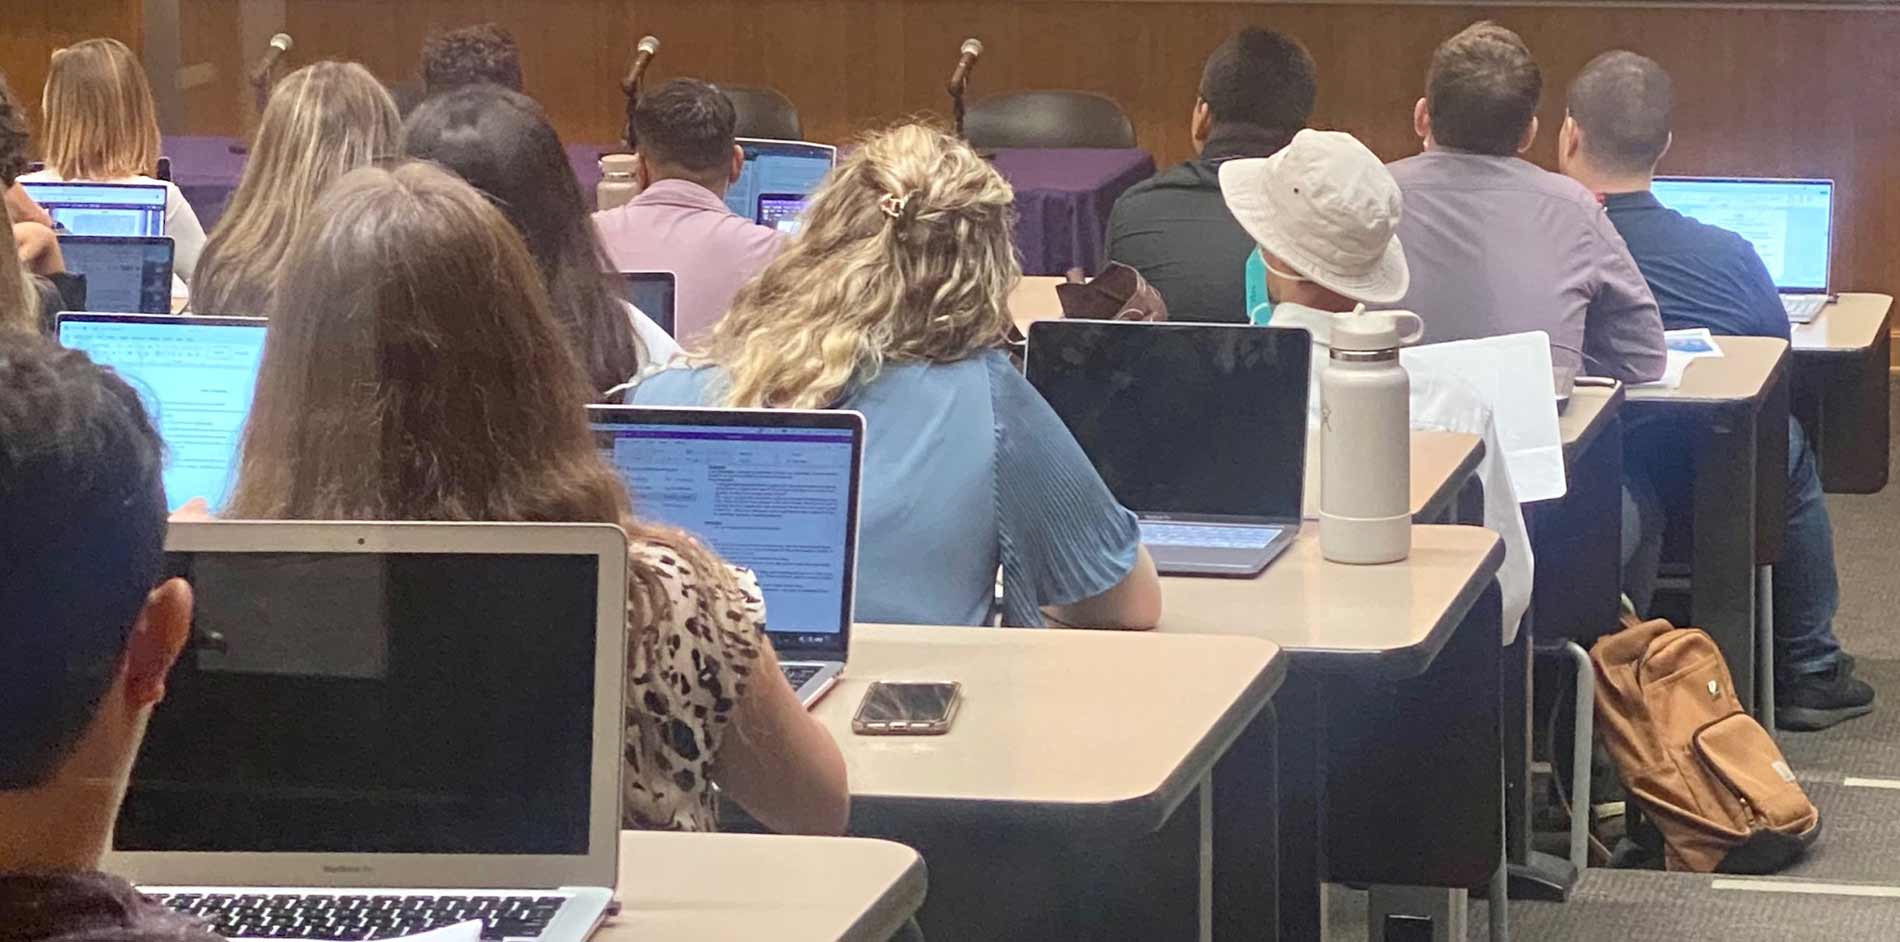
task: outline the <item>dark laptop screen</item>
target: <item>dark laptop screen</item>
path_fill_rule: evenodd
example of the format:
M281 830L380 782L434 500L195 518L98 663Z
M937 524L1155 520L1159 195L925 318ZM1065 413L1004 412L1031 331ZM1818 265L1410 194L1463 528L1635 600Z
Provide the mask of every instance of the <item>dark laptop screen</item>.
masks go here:
M669 272L624 272L619 274L622 279L626 300L658 325L670 336L675 335L676 276Z
M1069 428L1119 501L1136 513L1220 517L1300 518L1308 403L1310 335L1300 330L1243 326L1045 320L1031 326L1026 375Z
M118 850L479 854L586 854L588 841L598 558L580 555L168 553L168 569L189 579L196 594L195 643L174 668L163 707L155 711L117 827Z

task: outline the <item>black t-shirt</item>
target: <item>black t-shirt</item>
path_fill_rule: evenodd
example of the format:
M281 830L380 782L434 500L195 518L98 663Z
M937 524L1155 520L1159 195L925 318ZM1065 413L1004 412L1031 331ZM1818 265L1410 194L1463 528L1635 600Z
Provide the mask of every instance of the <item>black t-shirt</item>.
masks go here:
M48 875L0 875L0 942L223 942L200 923L147 900L123 879L97 872Z

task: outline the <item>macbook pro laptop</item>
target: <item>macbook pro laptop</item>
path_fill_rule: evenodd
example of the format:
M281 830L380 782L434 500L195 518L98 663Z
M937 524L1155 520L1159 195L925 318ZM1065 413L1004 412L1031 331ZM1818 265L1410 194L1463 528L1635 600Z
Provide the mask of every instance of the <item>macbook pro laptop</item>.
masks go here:
M1025 374L1073 434L1117 499L1139 517L1142 541L1163 574L1249 576L1259 572L1292 543L1301 527L1311 341L1305 330L1241 325L1054 320L1031 324Z
M58 241L67 271L85 276L87 310L107 312L139 312L149 314L168 314L172 310L173 240L165 236L94 236L60 235Z
M626 300L660 327L670 336L675 335L676 277L673 272L641 271L619 273L622 280Z
M1793 324L1811 323L1830 299L1830 279L1834 182L1824 179L1741 178L1727 177L1657 177L1652 192L1663 205L1706 224L1736 232L1750 242L1767 267Z
M590 405L588 415L603 454L625 479L637 516L685 530L705 540L724 559L754 571L764 595L768 633L790 684L808 707L825 693L844 670L853 618L864 423L862 415L848 411L753 410Z
M733 212L743 218L764 222L761 216L761 198L767 194L777 199L781 208L786 198L804 199L816 190L836 163L837 151L835 146L805 142L742 138L736 140L744 155L741 177L727 190L726 202Z
M186 578L196 597L191 642L168 678L165 703L153 714L104 865L171 908L206 918L228 938L380 939L479 918L489 939L583 942L610 906L616 879L624 723L626 539L616 526L592 524L173 522L167 538L166 574Z
M60 231L81 235L114 236L164 236L167 189L163 184L120 184L61 182L23 182L22 186L30 197L47 211Z
M801 218L809 199L799 194L772 194L761 194L758 200L757 223L788 235L795 234L802 224Z
M168 506L175 510L195 497L205 498L215 512L226 501L236 463L238 446L250 406L264 345L267 321L263 318L85 313L58 314L56 330L61 346L84 351L96 362L112 368L138 392L169 453L163 476Z

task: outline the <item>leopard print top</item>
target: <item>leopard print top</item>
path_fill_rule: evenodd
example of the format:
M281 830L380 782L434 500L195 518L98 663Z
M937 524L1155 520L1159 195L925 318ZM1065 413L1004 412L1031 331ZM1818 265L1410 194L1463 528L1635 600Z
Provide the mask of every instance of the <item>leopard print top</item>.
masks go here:
M753 572L736 567L738 594L710 593L685 560L663 545L634 542L629 557L659 576L674 615L663 624L643 628L632 623L624 707L626 724L623 781L623 826L634 830L716 831L718 809L708 774L717 757L724 732L756 666L764 643L765 605Z

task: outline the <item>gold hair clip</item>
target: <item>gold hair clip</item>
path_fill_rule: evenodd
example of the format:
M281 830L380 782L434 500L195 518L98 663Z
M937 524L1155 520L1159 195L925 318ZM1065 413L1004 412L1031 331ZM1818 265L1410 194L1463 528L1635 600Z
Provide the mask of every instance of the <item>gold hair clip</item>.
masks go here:
M893 219L901 219L904 211L907 207L914 193L906 193L901 195L888 194L882 197L879 202L880 209L888 216Z

